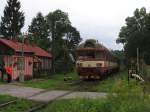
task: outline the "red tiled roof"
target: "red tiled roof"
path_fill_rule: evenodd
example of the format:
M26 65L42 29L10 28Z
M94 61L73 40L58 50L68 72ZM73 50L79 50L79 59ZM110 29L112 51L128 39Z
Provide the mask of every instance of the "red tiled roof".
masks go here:
M35 46L33 46L29 44L23 44L23 51L26 52L31 52L35 53L36 56L39 56L52 58L52 54L51 54L44 50L34 45ZM22 43L13 41L11 40L4 39L0 38L0 42L4 44L17 52L21 52L22 50Z

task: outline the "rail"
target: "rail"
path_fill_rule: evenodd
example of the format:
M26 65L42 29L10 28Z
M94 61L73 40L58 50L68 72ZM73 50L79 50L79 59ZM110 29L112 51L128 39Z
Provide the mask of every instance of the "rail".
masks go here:
M13 104L17 102L17 100L10 100L10 101L0 104L0 108L1 108L11 105L9 104Z

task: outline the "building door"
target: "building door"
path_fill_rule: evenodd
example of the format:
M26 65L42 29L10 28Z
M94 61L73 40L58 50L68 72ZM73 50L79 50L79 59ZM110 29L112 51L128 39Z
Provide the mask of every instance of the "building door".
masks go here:
M41 71L41 62L39 58L38 57L34 57L33 66L33 77L36 78L40 77Z

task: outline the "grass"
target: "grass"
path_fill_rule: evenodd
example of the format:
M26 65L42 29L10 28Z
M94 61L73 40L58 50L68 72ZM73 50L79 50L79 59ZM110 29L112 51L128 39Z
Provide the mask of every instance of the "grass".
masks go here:
M108 99L94 99L96 100L90 99L79 99L65 100L57 101L52 104L51 104L45 109L39 112L51 112L49 111L56 112L148 112L150 108L150 99L140 99L132 97L128 98L129 97L122 97L118 96L120 97L112 97Z
M11 100L15 100L16 98L10 96L4 95L0 95L0 104L7 102Z
M0 84L3 84L2 80L1 82L0 80Z
M107 92L111 91L112 86L119 80L117 79L121 79L126 80L127 75L127 71L122 71L124 72L120 72L110 76L110 77L107 78L99 81L82 81L79 83L75 83L81 80L79 79L78 75L75 72L67 74L67 75L60 74L52 75L50 78L42 80L35 80L27 81L20 85L27 86L37 88L52 90L64 90L81 91L92 91L97 92L95 91ZM72 77L72 80L68 81L64 81L64 77L66 77L67 76Z
M119 80L123 80L127 81L127 77L128 75L126 69L125 71L121 71L115 74L113 74L109 77L101 81L100 82L99 84L95 86L95 91L110 92L112 89L115 83L119 81Z
M7 82L2 81L0 77L0 84L5 84Z
M25 86L28 86L37 88L48 89L53 90L51 89L64 90L85 91L91 91L108 92L109 94L107 98L103 99L79 99L61 100L57 100L51 104L50 104L44 109L38 112L51 112L49 111L56 112L148 112L150 109L150 98L148 93L143 94L143 89L141 85L136 82L135 80L131 80L129 84L127 82L127 71L124 71L117 73L103 80L99 81L83 81L79 84L71 84L72 82L77 81L79 80L78 75L77 77L76 73L71 73L65 76L69 76L73 78L72 81L69 81L65 82L64 80L64 75L62 74L53 75L48 79L38 80L28 81L22 84ZM21 99L19 99L16 104L8 106L8 107L0 109L0 112L19 112L27 110L34 105L38 104L36 103ZM1 101L5 102L6 101L12 98L13 97L5 96L6 97L0 96ZM116 93L117 95L112 94L112 93Z
M110 91L108 97L103 99L79 99L61 100L57 100L54 102L50 104L45 108L43 110L39 110L39 112L85 112L148 112L150 109L150 96L149 98L148 94L143 94L143 91L140 85L138 84L133 80L128 84L126 80L125 81L127 73L126 71L116 74L116 76L109 77L109 78L99 82L101 84L93 87L94 89L94 87L98 90L104 90L106 91L104 88L108 87L109 89L107 91ZM35 105L37 105L37 103L21 99L19 99L16 104L11 105L7 107L3 108L0 109L0 112L21 112L27 110L31 107ZM2 100L5 101L12 99L14 97L4 96L0 96L0 99L4 99ZM56 79L62 79L62 77L56 77ZM112 94L112 93L116 93L117 95ZM100 85L102 85L104 86L102 86L100 87ZM90 87L87 88L90 89Z
M150 65L147 65L146 68L147 75L150 77Z
M114 84L112 92L109 94L107 98L103 99L78 99L62 100L58 100L47 106L48 107L38 112L40 112L79 112L149 112L150 108L150 98L148 95L144 94L143 93L141 86L137 85L135 81L131 81L130 84L127 84L126 81L120 80ZM116 93L115 95L111 93Z
M0 112L21 112L29 110L30 108L36 105L39 105L39 103L34 102L22 99L18 99L14 97L4 95L0 95L0 104L5 103L12 100L17 100L17 102L9 105L2 108L0 108Z
M72 100L65 100L57 101L54 103L50 105L45 109L38 112L149 112L150 106L150 100L143 101L141 100L132 100L119 101L116 99L107 100L103 99L92 100L90 99L76 99Z
M24 82L23 84L24 86L28 86L36 88L47 89L51 89L49 90L54 89L68 89L72 86L69 86L70 81L65 81L64 82L64 77L69 77L67 76L72 77L72 80L71 81L77 81L79 80L78 76L73 73L70 73L66 75L60 74L52 75L52 76L46 79L41 80L37 80L36 82L36 80L32 80Z

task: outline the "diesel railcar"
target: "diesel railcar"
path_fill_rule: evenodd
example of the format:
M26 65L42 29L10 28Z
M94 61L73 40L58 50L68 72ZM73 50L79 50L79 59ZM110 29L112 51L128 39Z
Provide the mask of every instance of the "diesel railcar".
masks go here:
M76 51L77 56L76 67L77 72L81 79L101 79L101 78L119 70L119 66L117 58L105 47L97 41L92 39L88 39L90 40L87 40L83 43L79 45Z

